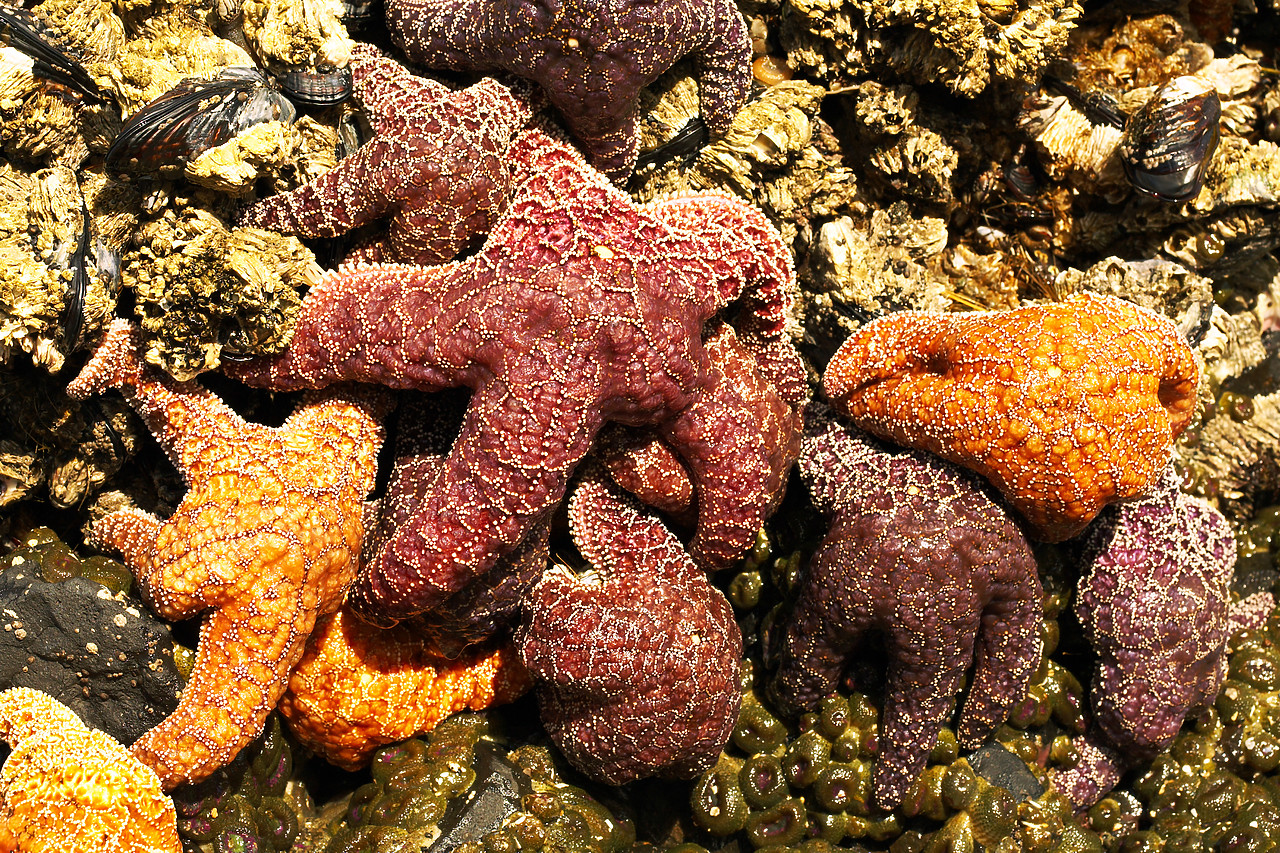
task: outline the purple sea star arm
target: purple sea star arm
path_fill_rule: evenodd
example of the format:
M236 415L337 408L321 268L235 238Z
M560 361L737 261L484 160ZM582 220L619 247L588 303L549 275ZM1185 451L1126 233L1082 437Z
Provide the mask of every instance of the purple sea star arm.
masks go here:
M711 765L729 737L742 698L738 683L742 640L730 606L659 520L616 494L600 480L589 478L580 484L569 504L570 524L575 542L594 570L584 578L561 566L549 569L534 589L516 640L522 657L536 683L542 719L553 739L574 765L594 778L616 784L653 775L686 778Z
M505 203L509 172L502 153L514 133L526 124L531 114L526 101L490 78L457 93L437 82L414 75L391 59L366 55L353 62L354 89L376 134L374 138L318 179L295 190L266 198L244 211L240 223L308 237L334 237L389 216L385 232L358 251L358 258L375 261L400 261L424 264L451 260L476 234L488 234Z
M588 450L602 422L590 400L559 408L531 406L523 395L511 393L507 383L491 378L473 394L460 434L446 460L444 473L423 493L413 515L390 534L385 544L369 561L350 591L350 602L361 612L399 619L435 607L492 567L499 555L513 548L565 493L568 476ZM576 390L547 388L547 393L576 396Z
M709 0L707 4L713 11L709 20L721 23L722 27L705 26L699 45L694 52L699 70L699 97L702 117L711 133L718 136L727 132L738 110L750 93L750 77L742 74L741 69L750 67L751 49L747 30L737 6L730 0Z
M430 66L487 71L500 68L539 83L575 137L591 155L592 164L618 182L626 178L634 164L638 143L636 107L640 90L684 55L692 55L700 70L701 101L707 126L718 134L727 129L750 90L750 44L745 24L735 5L727 0L480 0L443 3L436 0L388 0L386 17L393 37L411 60Z
M461 264L450 264L427 269L404 265L349 264L326 274L304 301L290 347L279 355L241 364L226 364L226 372L250 385L282 390L323 387L342 380L381 384L391 388L435 390L474 383L474 374L462 367L469 364L468 337L450 338L445 352L439 351L438 326L451 322L456 307L441 302L460 274Z

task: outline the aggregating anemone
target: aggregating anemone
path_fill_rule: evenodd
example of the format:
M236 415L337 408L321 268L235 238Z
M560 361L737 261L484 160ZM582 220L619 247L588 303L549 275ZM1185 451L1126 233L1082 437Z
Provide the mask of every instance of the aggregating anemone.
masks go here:
M1172 454L1180 489L1211 504L1229 520L1238 557L1225 606L1246 609L1253 626L1225 637L1225 675L1164 749L1136 760L1114 790L1077 814L1051 780L1089 763L1090 675L1097 657L1075 615L1083 566L1073 545L1037 545L1040 656L1025 692L990 738L973 750L951 714L894 808L878 809L873 792L886 684L866 653L847 663L837 688L809 711L787 715L769 701L766 641L805 582L809 559L825 532L797 477L752 552L709 580L732 604L743 639L741 708L722 755L694 781L606 786L574 774L539 723L532 700L446 719L429 735L382 748L368 770L339 771L292 742L273 716L264 735L206 783L177 791L178 830L188 850L507 852L538 849L779 850L1267 850L1280 831L1280 619L1265 602L1280 581L1280 157L1280 16L1266 4L973 0L967 3L805 0L740 0L756 89L738 114L699 125L698 66L680 61L638 96L639 170L611 175L639 206L685 194L728 193L761 210L792 257L799 288L782 332L801 351L812 382L844 339L888 312L998 311L1106 295L1163 316L1189 347L1199 381ZM302 239L237 224L252 203L312 182L360 145L367 128L357 105L337 103L340 71L351 55L357 3L184 0L46 0L30 4L51 44L104 94L100 101L8 49L0 60L0 423L0 532L5 538L0 584L29 598L35 582L100 597L107 618L133 624L126 576L82 543L91 520L128 507L169 517L182 494L177 477L118 396L75 402L63 390L113 315L139 324L145 362L179 381L201 379L252 420L277 424L291 399L248 389L217 375L225 363L276 354L288 347L302 298L342 256L377 239L368 229L341 240ZM1124 168L1124 132L1106 116L1137 114L1174 80L1195 76L1220 103L1216 149L1204 144L1203 188L1181 203L1146 196ZM183 143L216 136L186 112L156 140L125 153L171 168L115 173L102 160L125 120L188 77L212 78L230 66L261 66L253 91L285 110L189 157ZM179 665L196 636L181 623L157 668L172 686L191 673ZM445 255L473 258L491 223L450 238ZM697 506L688 499L662 519L687 545ZM577 561L556 511L547 510L552 556ZM400 62L383 22L364 20L361 35ZM460 89L482 78L447 71L431 84ZM580 259L603 268L617 249L602 242ZM289 73L315 96L290 94L280 82ZM450 658L471 639L435 638ZM222 103L222 119L239 119L239 100ZM30 628L6 613L7 637ZM561 139L553 117L541 113L549 138Z

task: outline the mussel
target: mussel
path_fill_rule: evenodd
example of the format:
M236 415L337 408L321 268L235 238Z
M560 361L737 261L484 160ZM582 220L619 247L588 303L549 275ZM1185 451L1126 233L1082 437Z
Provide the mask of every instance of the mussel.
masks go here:
M1205 79L1195 75L1183 75L1162 85L1142 108L1131 114L1124 112L1110 95L1098 92L1083 92L1071 84L1047 74L1044 80L1046 88L1064 96L1095 125L1110 125L1123 130L1119 151L1126 177L1137 190L1160 200L1177 203L1192 199L1199 193L1220 137L1221 102L1215 88Z
M1166 201L1183 202L1195 197L1201 191L1208 166L1219 142L1221 109L1219 96L1211 84L1196 75L1183 75L1161 86L1145 106L1131 115L1125 124L1120 150L1127 178L1139 191Z
M0 42L29 58L31 62L31 72L35 77L51 82L75 93L89 103L97 104L102 102L102 94L97 84L67 47L62 44L32 11L0 3Z
M352 74L349 68L338 68L331 66L321 66L316 68L297 68L278 72L272 75L272 79L289 99L298 106L323 108L337 105L348 99L352 92Z
M128 119L105 155L104 164L108 173L120 179L135 176L170 176L184 169L188 162L207 150L225 142L238 133L257 124L273 120L289 123L296 118L295 106L261 70L252 67L234 66L225 69L214 79L188 78L144 107Z

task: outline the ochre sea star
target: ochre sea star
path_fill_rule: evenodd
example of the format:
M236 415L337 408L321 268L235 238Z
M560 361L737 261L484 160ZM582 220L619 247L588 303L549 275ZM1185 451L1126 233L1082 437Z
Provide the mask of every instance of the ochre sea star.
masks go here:
M447 715L467 709L477 710L512 701L531 687L529 676L510 642L496 648L472 648L456 661L434 655L421 634L406 624L384 629L366 624L343 609L320 620L280 702L280 710L298 740L333 763L350 771L364 765L377 748L428 732Z
M177 620L204 613L194 670L175 711L131 746L134 754L156 770L166 788L201 779L228 762L262 730L263 723L281 694L318 615L336 610L355 571L363 537L362 500L372 487L382 432L377 419L387 410L389 394L368 390L347 396L333 392L308 399L278 429L248 424L207 389L153 374L139 361L137 335L127 322L118 319L68 392L77 397L119 387L169 454L189 485L189 492L167 522L135 509L105 515L92 528L96 542L119 551L135 574L145 599L164 619Z
M880 748L873 777L875 802L884 809L895 807L923 767L972 659L973 674L956 733L961 744L972 749L994 730L1024 693L1040 658L1039 618L1042 593L1033 556L1020 530L984 483L965 471L921 452L893 449L820 416L807 428L799 469L817 507L832 520L830 529L799 582L794 608L775 627L768 646L778 667L769 685L770 693L785 712L807 710L836 687L847 661L870 632L882 632L887 646L887 674L880 726Z
M1057 542L1080 532L1108 502L1148 494L1162 471L1173 445L1194 411L1198 373L1190 348L1167 318L1114 297L1079 292L1063 301L999 312L948 314L897 312L870 322L847 340L832 359L823 378L825 394L861 428L900 444L925 450L986 476L1030 523L1037 538Z
M506 70L539 84L597 167L616 181L624 181L635 162L638 144L637 102L640 90L682 57L691 53L698 64L702 119L713 134L723 134L751 90L750 47L746 26L735 4L726 0L564 0L387 0L387 26L410 60L428 66L481 71Z
M1088 737L1092 747L1081 751L1093 759L1055 777L1055 782L1078 807L1087 807L1106 793L1128 765L1151 757L1174 740L1186 717L1211 705L1226 674L1226 646L1231 627L1230 587L1236 556L1236 541L1229 522L1204 500L1182 493L1177 469L1168 464L1150 497L1109 507L1078 541L1082 571L1074 611L1097 657L1089 691L1094 729Z
M87 728L74 712L48 695L29 688L13 688L0 693L0 738L13 749L0 770L0 850L34 853L180 853L174 802L164 794L156 774L105 733Z
M450 260L475 236L489 233L506 200L507 166L502 155L511 138L531 117L527 104L490 78L457 93L437 82L414 75L393 60L364 53L351 63L354 91L377 135L317 180L291 192L275 195L257 203L242 214L241 223L305 237L333 237L386 217L385 234L355 250L348 259L426 264Z
M752 542L772 496L747 505L748 522L723 523L743 513L742 494L767 494L772 473L771 450L704 438L725 433L740 403L716 399L717 376L702 340L704 323L736 300L736 336L753 355L758 371L786 405L795 407L807 394L802 366L788 334L794 283L788 248L760 212L741 201L709 191L638 207L565 144L534 128L519 134L505 155L512 166L511 200L485 246L464 261L429 268L389 265L348 266L326 276L305 298L291 346L280 356L227 368L248 383L277 389L315 387L346 379L428 391L463 385L475 389L458 438L416 510L371 558L351 592L362 611L398 618L431 609L492 567L563 497L570 475L605 422L655 426L689 467L697 494L698 526L690 547L695 558L709 567L723 567Z

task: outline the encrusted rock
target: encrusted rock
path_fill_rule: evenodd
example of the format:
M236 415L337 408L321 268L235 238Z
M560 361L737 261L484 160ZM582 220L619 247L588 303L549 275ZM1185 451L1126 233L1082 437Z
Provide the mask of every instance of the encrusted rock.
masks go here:
M184 680L175 663L175 647L168 626L151 616L141 602L81 576L50 583L39 576L52 554L29 547L4 558L0 584L0 681L8 686L25 686L41 690L64 701L89 725L101 729L124 743L130 743L174 709ZM76 559L62 548L64 562Z

